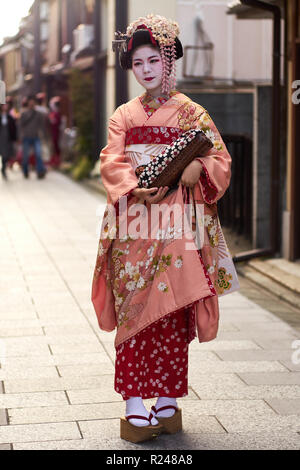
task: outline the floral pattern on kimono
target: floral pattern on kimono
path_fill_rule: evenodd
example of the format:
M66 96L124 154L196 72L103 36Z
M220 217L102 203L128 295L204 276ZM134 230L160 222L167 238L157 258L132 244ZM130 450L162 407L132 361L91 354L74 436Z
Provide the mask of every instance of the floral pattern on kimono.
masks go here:
M224 295L239 288L234 266L222 232L217 212L217 200L225 193L230 181L230 169L231 159L218 131L206 110L181 93L176 93L148 117L139 97L118 108L110 120L108 145L101 153L101 176L107 191L107 201L110 208L106 210L102 227L92 289L92 299L101 329L110 331L117 327L116 346L125 341L156 321L186 305L191 304L194 310L199 341L209 341L217 336L219 315L218 295ZM166 124L171 128L177 128L183 131L189 126L200 128L211 135L215 147L204 157L198 157L204 167L198 182L188 193L192 203L204 206L204 237L201 249L186 250L187 237L183 235L180 240L175 237L175 220L165 222L161 230L169 234L169 238L160 237L158 228L157 238L138 239L130 238L123 240L117 237L119 217L116 226L107 221L111 207L117 207L123 195L129 195L126 217L138 200L130 194L137 185L136 166L131 158L130 149L125 150L126 144L126 136L132 129L145 127L164 128ZM178 190L172 192L159 203L172 207L177 204L184 211L184 189L180 184ZM194 209L191 228L203 225L203 221ZM149 217L150 204L144 203L145 217ZM145 161L151 157L138 148L134 150L140 150ZM155 142L147 142L140 146L150 145L155 145Z
M145 92L140 98L141 103L143 106L147 115L147 116L151 117L157 109L159 109L161 105L166 103L168 100L168 98L162 97L153 98L148 92ZM176 90L172 90L170 93L170 97L175 95L179 92Z

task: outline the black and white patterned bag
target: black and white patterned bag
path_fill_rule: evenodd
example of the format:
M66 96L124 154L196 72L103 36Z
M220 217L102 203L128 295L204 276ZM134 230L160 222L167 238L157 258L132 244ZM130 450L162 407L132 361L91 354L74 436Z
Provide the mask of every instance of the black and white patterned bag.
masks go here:
M204 156L213 145L202 130L197 129L193 129L184 133L175 141L164 149L160 154L154 157L146 166L136 168L136 174L139 180L137 185L142 188L147 188L165 186L174 187L178 182L184 169L194 158Z

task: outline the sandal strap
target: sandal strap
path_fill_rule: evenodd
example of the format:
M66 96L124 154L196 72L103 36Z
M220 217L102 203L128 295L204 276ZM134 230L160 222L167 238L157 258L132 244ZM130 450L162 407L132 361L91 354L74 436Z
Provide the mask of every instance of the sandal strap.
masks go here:
M171 405L166 405L168 406L164 406L157 409L155 406L152 406L151 409L155 412L153 413L157 414L161 411L169 409L174 409L176 413L178 410L179 409L175 406Z
M150 416L149 418L144 416L138 415L128 415L130 416L126 416L126 420L133 419L140 419L144 420L149 421L150 425L151 424L151 420ZM150 415L151 417L154 415Z

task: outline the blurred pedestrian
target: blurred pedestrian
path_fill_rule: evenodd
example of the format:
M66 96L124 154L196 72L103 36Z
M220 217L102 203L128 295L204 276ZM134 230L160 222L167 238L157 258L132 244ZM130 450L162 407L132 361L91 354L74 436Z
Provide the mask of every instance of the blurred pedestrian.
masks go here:
M2 176L6 181L7 177L6 170L7 163L12 156L14 151L13 144L17 138L17 132L15 119L9 114L9 104L5 104L0 106L0 153L2 160L2 168L1 170Z
M42 92L36 95L36 104L35 109L42 114L46 116L48 115L49 111L49 109L46 104L46 94Z
M36 105L35 109L42 115L44 120L43 125L45 130L41 137L41 144L43 159L44 162L49 162L51 157L51 135L50 130L49 111L50 111L46 103L46 94L43 92L41 92L36 95Z
M54 154L52 158L53 165L58 167L60 164L61 151L60 148L60 131L62 118L61 116L60 105L61 101L60 97L56 96L51 99L49 104L50 106L49 120L50 122Z
M46 171L42 157L40 134L45 132L43 116L35 109L36 105L36 100L34 96L30 96L28 99L28 109L22 113L20 120L20 128L23 147L22 169L25 178L28 178L29 174L28 165L29 167L29 158L30 148L34 147L37 175L39 179L44 178L46 174Z

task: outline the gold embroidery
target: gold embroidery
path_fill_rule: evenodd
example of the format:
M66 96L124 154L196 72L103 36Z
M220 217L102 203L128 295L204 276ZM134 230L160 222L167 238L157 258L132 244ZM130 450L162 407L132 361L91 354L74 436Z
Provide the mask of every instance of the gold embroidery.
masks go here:
M232 285L228 280L232 280L232 275L229 273L227 273L225 268L223 267L222 267L218 269L218 278L215 282L215 288L217 292L219 295L223 294L225 290L229 290L230 289Z

